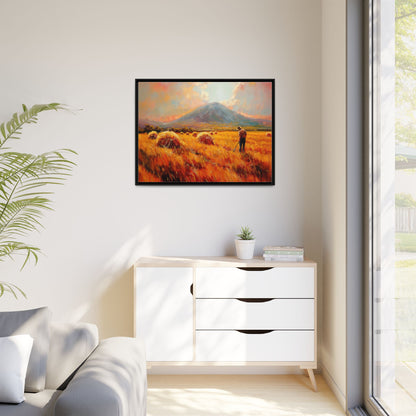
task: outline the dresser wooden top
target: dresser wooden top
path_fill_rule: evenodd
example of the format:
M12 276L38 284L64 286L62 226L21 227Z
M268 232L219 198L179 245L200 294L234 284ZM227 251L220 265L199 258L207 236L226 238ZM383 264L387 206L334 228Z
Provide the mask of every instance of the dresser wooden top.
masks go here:
M234 256L220 257L198 257L194 256L180 257L143 257L136 261L134 265L136 267L260 267L264 268L269 267L316 267L316 262L308 260L301 262L285 262L267 261L260 257L256 257L250 260L241 260Z

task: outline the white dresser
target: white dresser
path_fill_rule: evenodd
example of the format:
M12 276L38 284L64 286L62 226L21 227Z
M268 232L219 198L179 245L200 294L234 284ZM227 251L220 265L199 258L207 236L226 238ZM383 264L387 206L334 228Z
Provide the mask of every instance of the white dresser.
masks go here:
M140 259L135 265L135 334L145 339L148 365L189 365L193 366L226 365L293 365L307 370L315 391L316 387L313 371L317 367L316 300L316 263L308 261L293 263L266 262L262 259L240 260L234 257L198 258L178 258L153 257Z

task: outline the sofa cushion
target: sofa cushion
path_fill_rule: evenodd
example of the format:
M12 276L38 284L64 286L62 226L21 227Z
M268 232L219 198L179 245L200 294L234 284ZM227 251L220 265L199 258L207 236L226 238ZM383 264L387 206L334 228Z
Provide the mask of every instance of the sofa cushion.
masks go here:
M34 340L27 371L25 383L25 392L39 392L45 388L46 370L49 347L49 331L50 313L47 307L35 309L20 311L0 312L0 337L7 337L13 335L20 335L27 334L31 336Z
M10 404L0 404L0 415L9 416L54 416L54 411L55 403L61 392L54 390L44 390L37 393L25 393L25 402L16 405Z
M26 374L33 342L33 338L29 335L15 335L8 337L0 337L0 402L17 404L24 401L24 390Z
M47 367L46 384L46 388L51 389L64 388L64 384L75 370L80 366L96 347L98 344L98 330L96 325L85 323L51 323L50 328L50 344Z

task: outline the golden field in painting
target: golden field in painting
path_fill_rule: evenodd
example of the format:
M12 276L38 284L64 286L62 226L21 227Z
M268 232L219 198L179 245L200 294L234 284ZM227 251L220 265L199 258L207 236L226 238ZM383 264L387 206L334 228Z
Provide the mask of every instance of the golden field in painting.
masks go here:
M191 133L178 133L181 147L173 149L159 147L157 139L150 139L147 133L140 133L138 144L139 153L138 157L139 165L139 183L153 182L260 182L270 183L272 179L272 138L269 131L248 131L244 154L239 152L238 137L238 131L219 131L213 135L214 145L201 144Z

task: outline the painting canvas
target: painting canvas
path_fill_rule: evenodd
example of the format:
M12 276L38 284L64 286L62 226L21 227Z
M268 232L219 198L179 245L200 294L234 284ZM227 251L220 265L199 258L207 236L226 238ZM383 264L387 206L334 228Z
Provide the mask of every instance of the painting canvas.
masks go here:
M244 185L253 184L274 185L274 79L182 80L136 79L136 185L161 184L237 184Z

